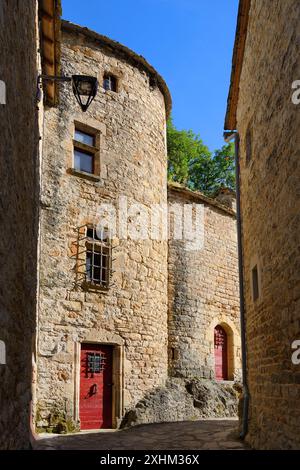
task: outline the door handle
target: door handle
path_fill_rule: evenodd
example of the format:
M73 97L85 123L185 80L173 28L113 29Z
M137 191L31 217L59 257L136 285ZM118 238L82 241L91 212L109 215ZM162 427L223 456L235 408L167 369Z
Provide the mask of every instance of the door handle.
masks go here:
M95 395L97 392L97 384L94 384L91 386L90 395Z

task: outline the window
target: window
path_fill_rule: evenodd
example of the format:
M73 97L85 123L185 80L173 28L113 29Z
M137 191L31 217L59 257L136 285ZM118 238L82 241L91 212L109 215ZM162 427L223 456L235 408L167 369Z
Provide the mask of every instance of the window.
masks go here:
M259 297L259 288L258 275L258 271L257 264L252 270L252 291L253 301L256 301Z
M78 171L85 172L93 174L93 167L94 169L93 160L93 154L90 154L86 152L78 150L75 147L74 152L74 169Z
M117 78L112 75L105 74L103 80L103 87L106 91L107 90L115 92L117 91Z
M87 227L86 234L86 282L93 286L108 287L110 274L110 245L107 233L104 231L99 234L95 227Z
M99 164L98 160L99 152L99 136L97 131L90 129L86 129L82 124L75 124L75 133L73 142L74 146L74 164L73 168L75 172L76 172L94 175L99 175Z
M176 348L172 347L171 346L170 352L171 360L175 361L176 360L178 359L178 350Z
M1 364L5 365L6 363L6 346L4 341L0 340L0 364Z
M95 136L93 135L88 134L79 130L75 128L75 140L76 142L80 142L87 145L92 146L94 146L95 142Z
M246 148L246 164L248 165L250 162L252 158L252 134L251 129L249 126L246 133L246 140L245 144Z

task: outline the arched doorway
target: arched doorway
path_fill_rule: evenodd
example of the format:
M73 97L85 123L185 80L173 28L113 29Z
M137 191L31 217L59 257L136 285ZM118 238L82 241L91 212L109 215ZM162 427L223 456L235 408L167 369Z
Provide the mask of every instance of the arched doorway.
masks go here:
M221 325L217 325L214 330L214 345L215 367L215 376L216 380L228 380L228 344L226 331L224 329Z

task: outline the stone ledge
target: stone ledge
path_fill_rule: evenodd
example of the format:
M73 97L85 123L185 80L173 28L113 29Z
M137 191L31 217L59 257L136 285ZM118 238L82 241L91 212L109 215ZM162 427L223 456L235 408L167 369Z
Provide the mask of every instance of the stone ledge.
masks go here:
M85 172L77 170L76 170L73 168L69 168L67 171L67 173L72 175L83 179L87 179L95 182L99 182L101 179L99 176Z

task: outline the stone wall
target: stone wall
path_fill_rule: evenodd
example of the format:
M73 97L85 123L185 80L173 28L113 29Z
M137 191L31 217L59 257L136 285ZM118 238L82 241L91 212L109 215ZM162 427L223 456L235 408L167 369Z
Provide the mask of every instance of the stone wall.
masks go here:
M214 343L214 329L218 324L222 325L228 335L228 345L229 379L240 379L240 371L239 299L238 294L237 242L235 212L228 207L197 193L170 186L168 195L169 203L183 205L199 204L203 209L203 219L198 221L198 230L203 222L204 232L203 246L195 249L190 249L188 240L174 239L171 218L171 238L169 244L168 262L169 272L169 288L168 292L169 306L169 365L170 375L177 377L198 377L215 378Z
M144 396L145 392L164 384L167 376L167 242L153 239L137 239L122 237L118 232L112 241L112 275L111 284L107 292L85 290L76 280L78 245L78 228L85 224L98 222L98 209L101 203L112 203L118 206L119 196L127 197L129 211L135 201L149 212L152 204L167 204L165 125L166 119L164 96L156 86L150 83L150 78L145 68L117 50L87 36L82 28L79 34L63 31L61 60L62 74L87 74L97 76L101 86L104 72L114 73L118 80L118 92L106 91L100 86L97 96L86 113L81 112L68 83L60 86L60 107L45 111L45 135L42 174L42 195L38 357L37 370L37 426L45 428L51 424L51 413L56 409L78 423L78 388L79 384L78 353L81 341L114 344L118 350L118 371L113 392L118 404L113 425L116 426L126 410ZM100 133L100 178L89 179L72 173L74 121L88 125Z
M38 122L36 100L37 69L36 0L28 0L24 2L13 0L0 0L0 79L6 83L6 104L0 104L1 136L0 142L1 206L1 227L0 250L1 254L0 289L1 308L0 315L0 340L6 343L6 364L0 364L0 449L17 449L29 447L29 433L31 389L31 368L35 326L36 281L37 263L38 157Z
M300 367L291 363L291 344L296 339L300 339L299 278L299 191L300 107L292 103L292 81L300 79L299 39L300 5L298 0L273 0L271 9L269 0L252 0L239 95L237 125L240 136L241 194L244 258L246 326L248 362L248 377L250 392L249 441L255 448L300 448ZM251 271L256 265L258 272L259 298L254 301L251 284ZM246 136L248 132L248 164L246 160Z

